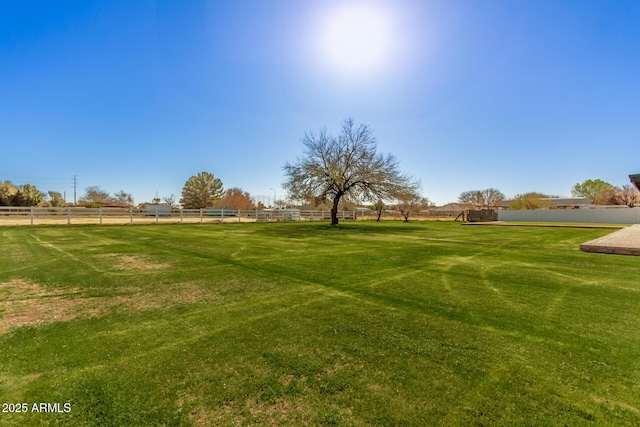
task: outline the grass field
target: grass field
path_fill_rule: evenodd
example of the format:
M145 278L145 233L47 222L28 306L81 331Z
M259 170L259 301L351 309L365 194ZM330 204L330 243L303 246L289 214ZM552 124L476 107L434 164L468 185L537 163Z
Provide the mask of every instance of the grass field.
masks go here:
M0 404L0 425L351 425L355 426L430 425L640 425L640 258L582 253L578 244L612 232L605 230L523 227L464 227L451 222L399 223L357 222L333 227L321 223L128 226L47 226L0 228ZM59 412L33 412L43 402ZM27 412L16 413L16 404L27 403Z

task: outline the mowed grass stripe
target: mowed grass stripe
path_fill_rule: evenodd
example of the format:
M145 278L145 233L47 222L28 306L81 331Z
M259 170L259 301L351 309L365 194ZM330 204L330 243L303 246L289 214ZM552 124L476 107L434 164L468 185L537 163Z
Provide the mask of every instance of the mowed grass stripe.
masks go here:
M50 290L65 288L70 298L88 295L103 303L103 310L93 314L79 312L64 320L14 328L0 337L0 396L3 400L70 401L74 409L71 414L8 414L0 424L85 425L234 425L275 423L285 425L636 425L640 420L639 283L637 258L580 253L575 245L608 232L604 230L461 227L450 223L364 223L328 227L323 224L259 224L14 228L3 231L0 252L0 283L32 283ZM74 256L79 262L51 248L50 244Z

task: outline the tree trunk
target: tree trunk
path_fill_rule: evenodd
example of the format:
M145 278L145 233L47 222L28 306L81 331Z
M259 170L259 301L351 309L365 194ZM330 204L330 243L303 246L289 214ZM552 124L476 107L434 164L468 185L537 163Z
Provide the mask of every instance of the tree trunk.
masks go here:
M331 211L331 224L333 225L337 225L338 223L338 218L337 214L339 202L341 195L339 192L334 199L333 201L333 205Z

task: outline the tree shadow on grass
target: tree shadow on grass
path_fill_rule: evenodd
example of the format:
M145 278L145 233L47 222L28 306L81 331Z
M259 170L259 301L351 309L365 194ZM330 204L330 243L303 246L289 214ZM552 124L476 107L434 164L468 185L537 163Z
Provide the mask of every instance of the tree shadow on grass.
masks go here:
M338 236L342 234L346 235L361 234L405 234L415 232L423 232L428 228L423 225L408 223L394 223L390 224L374 223L350 222L340 223L336 225L332 225L328 223L294 223L265 225L255 232L266 235L277 235L281 237L287 234L291 237L307 237L329 235Z

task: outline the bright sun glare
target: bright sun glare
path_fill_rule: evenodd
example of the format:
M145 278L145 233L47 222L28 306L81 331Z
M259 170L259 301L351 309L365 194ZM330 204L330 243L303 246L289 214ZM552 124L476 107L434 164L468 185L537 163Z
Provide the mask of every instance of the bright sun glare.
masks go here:
M390 20L383 10L370 3L362 4L343 4L329 13L321 35L321 47L323 57L328 64L346 74L361 74L374 71L385 65L391 52L392 37Z

